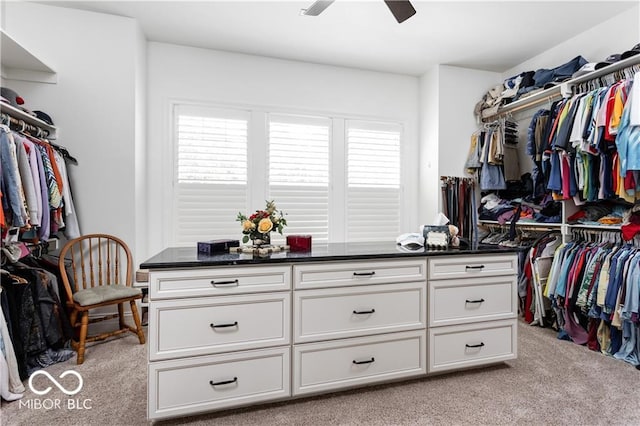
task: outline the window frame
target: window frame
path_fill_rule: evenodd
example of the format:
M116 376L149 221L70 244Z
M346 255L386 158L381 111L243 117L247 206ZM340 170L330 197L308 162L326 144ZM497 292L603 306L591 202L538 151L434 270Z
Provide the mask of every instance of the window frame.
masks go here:
M411 201L406 199L407 179L417 176L418 166L412 164L406 152L410 143L406 138L407 121L393 118L321 111L298 110L293 108L226 103L204 102L182 99L174 99L169 102L168 120L171 126L169 145L172 147L171 156L163 163L172 168L170 190L165 193L165 201L171 204L166 211L165 222L169 230L168 246L183 246L188 245L176 243L176 206L175 199L177 179L177 154L178 146L177 111L179 106L190 106L223 110L227 109L249 111L250 115L248 127L248 152L255 155L249 154L247 160L247 174L248 188L246 213L251 212L262 207L269 192L268 140L269 142L268 118L270 114L277 115L305 116L326 118L330 121L329 150L329 218L328 241L332 243L342 243L347 241L347 232L344 219L347 212L346 194L348 190L347 171L347 121L374 123L384 125L397 125L400 130L400 149L399 232L403 232L413 215L406 211L405 206L417 207L417 200ZM216 236L203 235L202 240L216 238ZM236 238L241 239L241 232L238 226ZM260 175L265 179L256 179Z

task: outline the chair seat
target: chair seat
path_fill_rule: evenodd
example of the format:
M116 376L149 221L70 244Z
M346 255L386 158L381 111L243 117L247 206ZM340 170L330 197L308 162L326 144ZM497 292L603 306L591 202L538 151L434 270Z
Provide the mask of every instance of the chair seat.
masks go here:
M73 294L73 298L75 302L82 306L94 305L109 301L136 296L141 294L141 289L122 285L104 285L96 287L80 290Z

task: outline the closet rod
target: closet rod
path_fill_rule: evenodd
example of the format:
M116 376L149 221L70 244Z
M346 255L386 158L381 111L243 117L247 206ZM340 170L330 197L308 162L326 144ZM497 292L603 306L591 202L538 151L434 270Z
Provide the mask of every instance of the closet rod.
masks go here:
M541 104L545 102L549 102L550 103L558 99L562 98L561 93L553 93L544 98L539 98L531 101L525 104L518 105L512 108L507 111L502 111L493 116L495 119L510 115L521 110L525 110L537 105Z
M547 89L545 89L535 94L508 104L501 108L498 112L487 117L482 118L482 122L492 121L502 116L519 110L526 109L539 104L544 101L557 98L562 97L561 84ZM593 80L606 75L614 73L625 68L640 64L640 55L635 55L612 64L579 77L571 79L563 83L572 91L576 85Z
M3 112L1 115L2 121L3 124L7 124L9 127L19 131L27 131L37 133L33 136L42 137L46 137L49 135L49 131L38 126L31 124L25 122L25 121L15 118L8 114Z

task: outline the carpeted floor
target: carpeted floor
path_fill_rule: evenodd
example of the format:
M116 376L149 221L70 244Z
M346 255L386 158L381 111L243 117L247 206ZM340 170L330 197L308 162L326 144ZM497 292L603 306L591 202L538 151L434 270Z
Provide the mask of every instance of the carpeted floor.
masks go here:
M566 341L556 340L554 331L519 324L519 359L491 367L336 393L322 396L172 420L157 423L163 425L199 424L234 425L361 425L500 425L504 424L543 425L577 424L582 425L640 425L640 372L630 365ZM1 425L137 425L146 423L146 347L138 344L134 335L119 339L95 344L87 351L85 364L77 367L75 359L49 367L47 371L55 378L67 369L74 369L83 376L84 386L80 393L70 398L82 401L90 399L85 405L91 409L37 409L24 405L24 401L38 398L29 390L22 405L18 402L2 403ZM66 402L68 397L55 387L45 398L59 398Z

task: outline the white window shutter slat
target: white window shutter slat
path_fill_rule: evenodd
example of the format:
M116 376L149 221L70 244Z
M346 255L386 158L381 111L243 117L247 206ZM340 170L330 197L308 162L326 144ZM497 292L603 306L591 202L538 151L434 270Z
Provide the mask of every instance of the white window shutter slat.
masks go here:
M220 238L238 238L240 228L235 219L238 213L246 210L247 200L247 173L248 113L244 111L224 110L203 107L177 106L176 111L177 149L175 165L176 181L175 189L173 244L185 245L204 240Z
M269 118L269 199L274 200L279 209L285 212L287 221L286 234L295 235L312 235L314 243L328 242L329 210L329 145L330 123L328 119L271 114ZM279 242L278 235L271 239Z
M399 125L392 124L346 121L347 165L347 241L394 241L400 230L400 151L401 129Z

